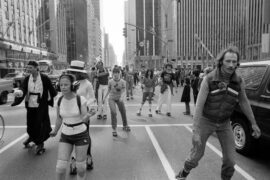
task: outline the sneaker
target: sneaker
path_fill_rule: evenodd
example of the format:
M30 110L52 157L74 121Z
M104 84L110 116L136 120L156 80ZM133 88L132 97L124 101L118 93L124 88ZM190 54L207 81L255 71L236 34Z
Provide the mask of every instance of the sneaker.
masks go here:
M169 117L171 116L171 113L169 112L168 111L166 115Z
M129 101L129 97L127 97L128 102Z
M97 119L102 119L102 115L97 115Z
M152 117L152 113L149 113L148 116L151 117Z
M135 114L138 116L141 116L141 111L139 111Z
M128 126L124 126L123 129L124 131L129 132L130 131L130 127Z
M181 170L178 175L177 174L175 178L178 180L185 180L189 173L185 172L187 171Z
M107 119L107 115L103 115L103 120L106 120Z
M89 155L87 155L87 161L86 162L87 170L92 170L93 168L93 160L91 156Z
M155 110L156 114L161 114L161 111L159 110Z

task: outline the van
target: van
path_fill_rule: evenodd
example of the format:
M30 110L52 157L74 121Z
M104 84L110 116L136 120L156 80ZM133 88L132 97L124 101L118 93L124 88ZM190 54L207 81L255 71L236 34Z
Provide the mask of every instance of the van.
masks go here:
M249 62L241 63L239 68L236 70L243 79L245 83L245 87L246 93L250 103L257 123L260 129L262 134L260 138L270 140L270 60L265 61ZM236 151L242 154L247 155L251 153L255 146L257 139L253 138L251 135L252 130L251 125L246 117L238 106L232 114L231 119L233 131L235 142Z

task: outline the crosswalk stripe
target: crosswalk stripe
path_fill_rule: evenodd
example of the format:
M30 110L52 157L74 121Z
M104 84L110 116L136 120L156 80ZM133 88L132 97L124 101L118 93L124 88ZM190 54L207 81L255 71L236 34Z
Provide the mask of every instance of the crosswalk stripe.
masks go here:
M159 144L152 131L149 126L147 126L145 127L147 132L154 147L155 148L161 162L170 180L175 180L175 173L172 168L166 157Z

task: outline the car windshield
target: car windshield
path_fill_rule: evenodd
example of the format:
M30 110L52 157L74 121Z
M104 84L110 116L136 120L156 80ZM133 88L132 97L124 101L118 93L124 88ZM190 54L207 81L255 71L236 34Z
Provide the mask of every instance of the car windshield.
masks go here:
M3 77L6 78L12 78L16 76L18 74L14 73L8 73L8 74Z
M243 78L247 89L257 89L260 85L266 70L266 67L264 66L258 66L256 67L241 67L236 70L240 73L240 74L242 78Z

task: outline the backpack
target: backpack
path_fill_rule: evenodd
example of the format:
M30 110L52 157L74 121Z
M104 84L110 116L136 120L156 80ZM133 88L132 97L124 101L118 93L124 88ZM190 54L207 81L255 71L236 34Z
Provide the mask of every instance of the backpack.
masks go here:
M79 95L76 95L77 103L79 109L80 115L81 113L81 99ZM57 104L59 108L61 103L61 102L63 98L63 94L61 97L59 97Z

